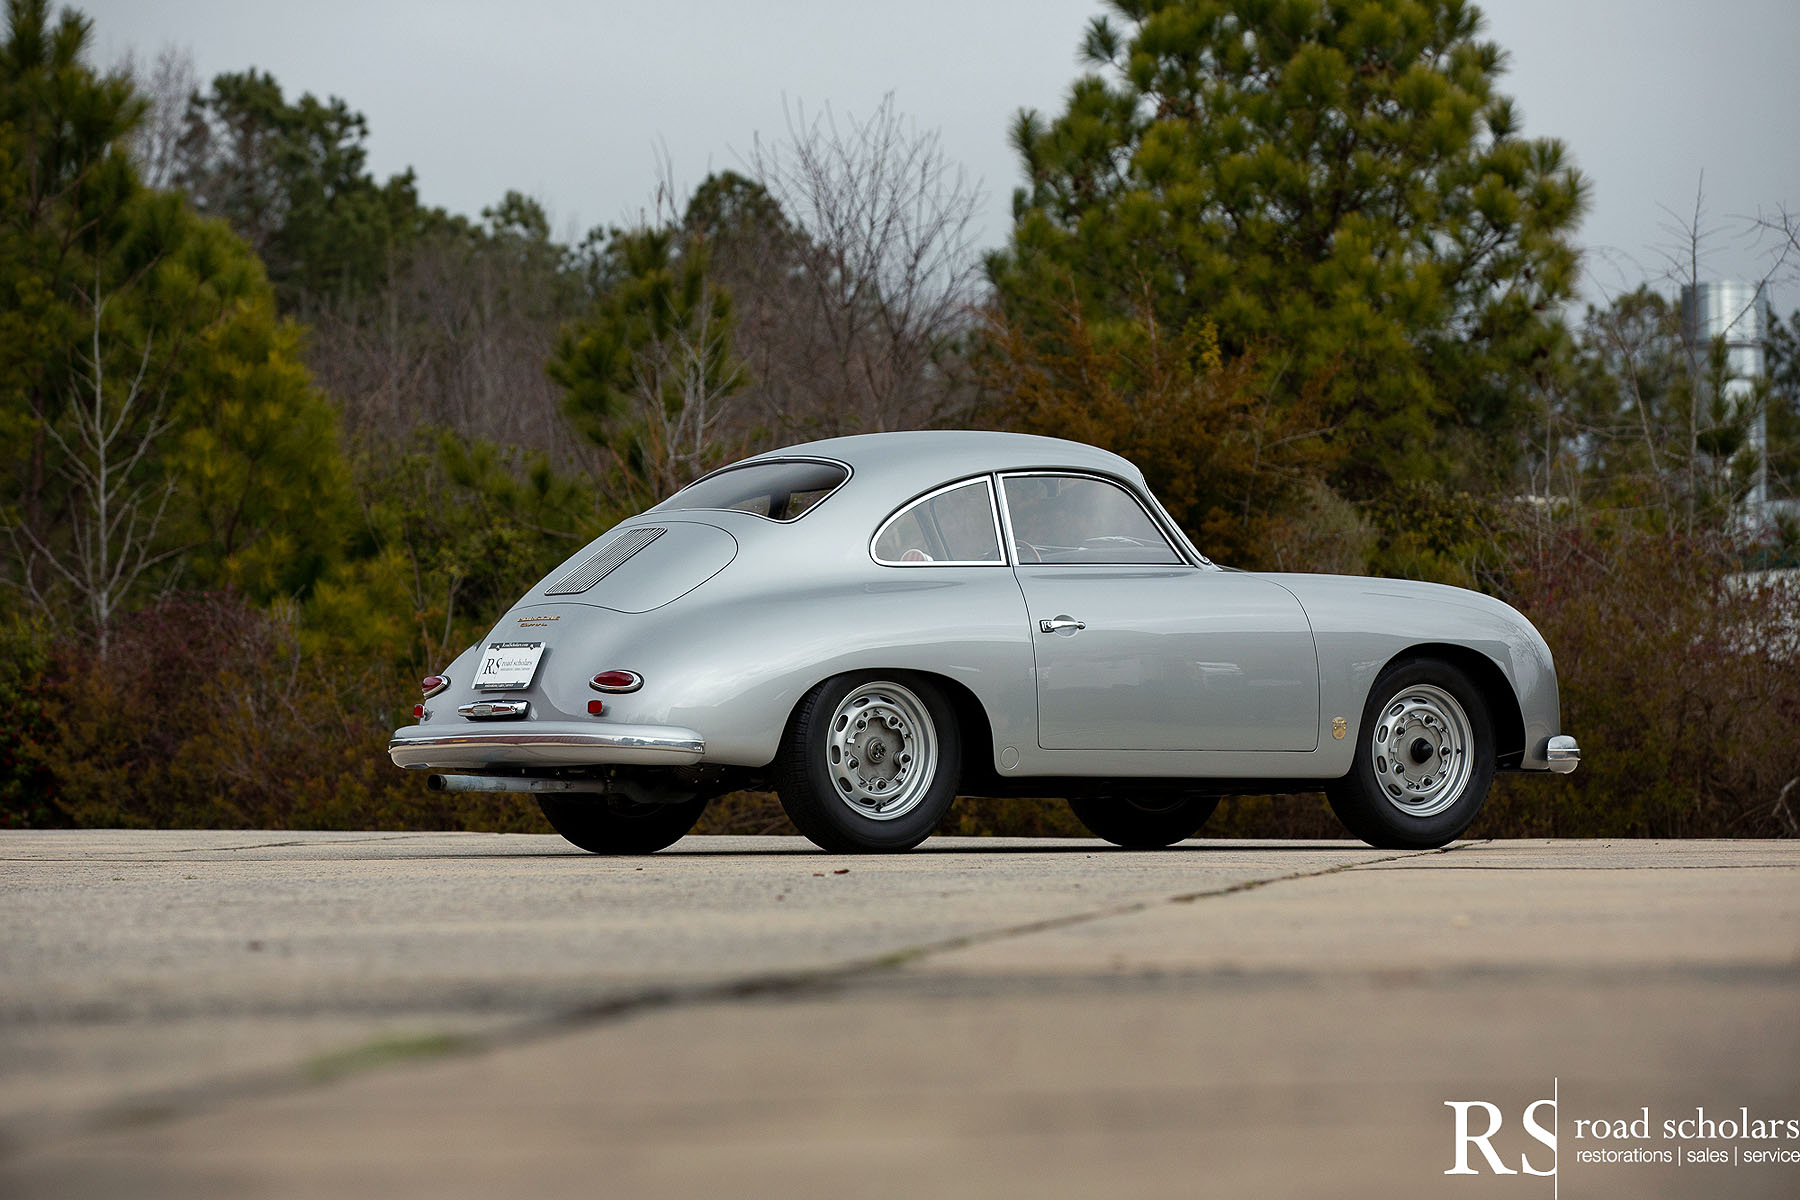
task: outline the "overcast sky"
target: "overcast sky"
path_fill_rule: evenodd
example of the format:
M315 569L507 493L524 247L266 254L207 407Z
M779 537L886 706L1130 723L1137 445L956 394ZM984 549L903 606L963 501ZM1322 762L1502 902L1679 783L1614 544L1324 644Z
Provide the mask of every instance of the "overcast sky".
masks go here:
M168 44L191 51L201 78L254 66L272 72L289 94L339 95L369 118L371 166L380 177L412 166L425 202L472 215L515 188L544 202L559 232L624 221L649 204L663 153L687 189L711 170L736 167L756 136L781 136L785 103L866 115L891 91L900 112L941 133L945 151L987 190L977 235L985 247L1005 240L1017 169L1005 139L1009 118L1021 105L1055 111L1078 71L1073 51L1099 0L662 0L658 3L552 0L87 0L103 64L134 50L143 61ZM1709 238L1701 271L1712 278L1762 276L1771 258L1741 235L1744 216L1800 207L1800 90L1793 81L1800 44L1800 0L1487 0L1488 34L1512 56L1502 87L1521 103L1528 135L1562 137L1592 184L1592 203L1580 237L1589 250L1589 295L1608 294L1663 275L1683 240L1668 227L1691 214L1703 171ZM1779 308L1795 306L1792 282L1776 291Z

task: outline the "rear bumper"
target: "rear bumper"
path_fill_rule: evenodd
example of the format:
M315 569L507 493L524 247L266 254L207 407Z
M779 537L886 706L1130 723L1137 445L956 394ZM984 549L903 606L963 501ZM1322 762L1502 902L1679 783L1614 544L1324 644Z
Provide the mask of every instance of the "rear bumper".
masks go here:
M695 731L677 727L638 725L596 726L543 722L526 727L482 728L473 726L450 730L422 725L395 730L387 749L395 764L407 769L476 770L497 766L538 768L618 764L689 765L702 761L706 743Z
M1567 774L1577 769L1581 760L1581 751L1575 739L1567 735L1559 735L1548 738L1544 752L1544 757L1547 761L1549 770L1556 773Z

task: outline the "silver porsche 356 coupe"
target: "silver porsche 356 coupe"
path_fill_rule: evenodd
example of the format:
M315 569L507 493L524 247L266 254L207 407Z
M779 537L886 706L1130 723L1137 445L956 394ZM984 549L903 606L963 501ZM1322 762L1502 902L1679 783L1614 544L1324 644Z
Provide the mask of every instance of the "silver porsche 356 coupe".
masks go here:
M860 435L775 450L714 472L594 541L521 598L484 639L424 683L417 724L395 731L388 750L399 767L428 772L432 789L534 793L551 824L577 846L599 853L650 853L685 835L714 795L772 785L797 828L835 852L908 850L930 835L957 794L1065 796L1092 833L1126 847L1162 847L1197 833L1223 795L1322 789L1348 830L1376 847L1435 848L1462 834L1478 814L1496 770L1573 771L1580 749L1561 730L1552 655L1530 621L1497 599L1451 587L1386 579L1240 572L1214 565L1187 540L1126 459L1077 442L1002 433L940 431Z

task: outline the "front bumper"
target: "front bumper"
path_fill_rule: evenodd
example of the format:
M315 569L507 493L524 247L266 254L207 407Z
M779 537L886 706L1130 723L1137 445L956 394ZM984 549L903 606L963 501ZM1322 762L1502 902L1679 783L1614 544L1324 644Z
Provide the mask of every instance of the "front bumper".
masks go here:
M387 750L395 764L407 769L476 770L493 767L531 767L540 768L621 764L690 765L702 761L706 743L696 731L678 727L637 725L594 726L540 721L522 729L517 723L505 728L411 726L394 731Z
M1550 771L1562 774L1573 772L1579 766L1581 759L1581 751L1575 739L1567 735L1558 735L1548 739L1544 753Z

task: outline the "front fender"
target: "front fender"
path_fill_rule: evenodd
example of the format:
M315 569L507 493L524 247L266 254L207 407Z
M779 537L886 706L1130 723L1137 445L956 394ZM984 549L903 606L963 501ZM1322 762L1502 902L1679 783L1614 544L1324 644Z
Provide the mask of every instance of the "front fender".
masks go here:
M1270 575L1299 599L1313 626L1321 667L1321 697L1327 718L1344 718L1347 737L1323 744L1347 772L1355 752L1363 708L1377 677L1388 665L1404 655L1446 645L1482 656L1506 682L1523 726L1523 769L1549 769L1545 751L1548 739L1560 732L1559 699L1551 651L1530 621L1503 601L1466 589L1412 581L1317 575Z

